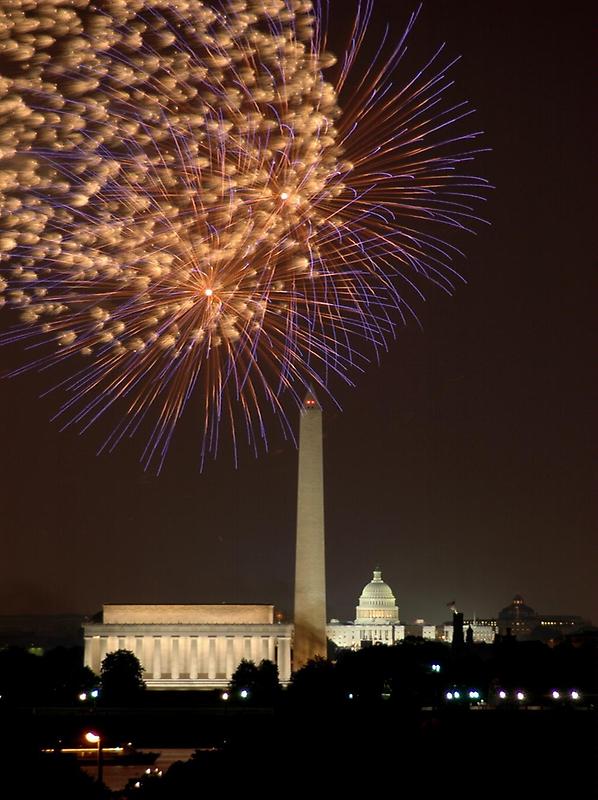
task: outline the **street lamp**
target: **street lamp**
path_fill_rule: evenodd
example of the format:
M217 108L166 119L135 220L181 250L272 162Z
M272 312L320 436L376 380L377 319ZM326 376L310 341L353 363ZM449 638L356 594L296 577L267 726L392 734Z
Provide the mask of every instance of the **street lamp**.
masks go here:
M102 763L101 736L91 731L85 733L84 737L87 742L97 745L97 782L102 783L103 776L102 771L103 764Z

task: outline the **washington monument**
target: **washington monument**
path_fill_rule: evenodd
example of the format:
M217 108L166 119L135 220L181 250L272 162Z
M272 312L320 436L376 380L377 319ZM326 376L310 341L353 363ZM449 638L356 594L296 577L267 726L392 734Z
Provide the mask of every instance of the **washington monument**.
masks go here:
M316 656L326 657L326 608L324 510L322 442L322 409L311 391L304 400L300 420L297 516L295 580L293 668L297 670Z

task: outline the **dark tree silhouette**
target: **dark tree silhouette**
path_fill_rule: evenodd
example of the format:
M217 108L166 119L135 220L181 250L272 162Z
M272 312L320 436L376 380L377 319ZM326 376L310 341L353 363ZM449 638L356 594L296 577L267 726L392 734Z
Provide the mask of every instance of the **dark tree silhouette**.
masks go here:
M277 666L271 660L263 659L258 666L258 671L256 687L256 700L264 704L270 705L276 702L279 696L281 688L279 680L279 674Z
M121 649L106 655L101 664L101 698L104 703L131 703L139 699L145 689L145 684L142 676L143 668L134 653L128 650Z
M335 701L342 697L342 688L339 684L334 665L331 661L320 657L308 661L301 669L292 674L289 690L290 698L294 701L308 704L317 703L327 703Z
M82 648L78 647L69 648L58 647L43 654L41 666L44 672L48 702L69 705L77 702L78 695L82 692L87 692L98 686L98 678L90 668L82 665L83 657Z
M467 647L469 647L473 646L474 642L473 630L470 624L467 628L466 631L466 636L465 643Z
M235 698L241 698L241 692L244 690L248 692L247 700L257 704L272 705L278 699L280 691L278 668L271 660L263 659L258 666L251 660L243 659L231 677L229 688Z
M43 702L45 693L44 680L41 657L33 654L21 648L15 647L10 647L0 651L0 693L5 703L29 704L34 705L39 702Z
M75 705L80 693L97 687L98 679L91 670L82 664L83 658L82 648L77 647L71 648L58 647L39 655L25 649L16 647L11 647L0 650L0 695L5 703L23 705Z
M242 691L248 692L250 697L254 695L258 679L258 668L254 662L246 659L242 659L237 668L232 675L229 686L231 692L235 697L239 697Z

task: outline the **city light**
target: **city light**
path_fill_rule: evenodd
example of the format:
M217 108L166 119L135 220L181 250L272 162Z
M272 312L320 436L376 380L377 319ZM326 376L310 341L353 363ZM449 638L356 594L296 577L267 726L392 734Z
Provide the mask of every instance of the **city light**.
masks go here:
M244 689L243 688L240 692L240 697L243 699L247 699L249 695L249 694L248 690Z
M99 695L99 689L94 689L89 692L90 693L84 692L79 693L78 696L79 701L84 702L90 699L97 699Z
M498 693L499 698L501 699L505 699L507 696L506 692L504 690L500 690Z
M227 701L229 698L229 693L225 691L221 694L221 698L223 701Z
M552 691L551 695L554 700L556 700L560 699L560 694L557 690L553 690L555 691Z
M102 744L100 735L92 731L87 731L84 735L84 739L91 744L96 744L97 748L97 779L98 785L102 783L103 770L102 761Z
M446 699L448 700L452 700L453 698L453 693L451 692L447 692L446 695Z
M570 695L571 699L574 700L579 700L580 698L580 696L579 692L575 690L571 690Z
M470 699L479 699L480 695L478 691L476 690L470 690L468 694Z
M522 691L518 691L516 694L516 696L517 700L522 701L525 699L525 695Z
M431 670L434 672L439 673L441 669L440 665L438 664L432 664L431 666Z

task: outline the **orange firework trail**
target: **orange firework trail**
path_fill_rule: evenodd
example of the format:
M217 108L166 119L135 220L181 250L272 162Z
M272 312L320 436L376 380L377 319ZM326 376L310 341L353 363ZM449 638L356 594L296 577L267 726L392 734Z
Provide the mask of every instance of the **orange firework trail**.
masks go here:
M152 428L142 461L161 465L176 424L188 403L203 420L201 455L215 454L224 417L237 451L237 431L244 430L251 446L267 439L263 408L270 407L289 431L285 408L299 404L307 385L326 389L334 375L345 380L387 346L397 324L412 314L408 297L421 295L421 278L451 291L453 250L431 226L466 227L475 217L471 207L486 181L462 172L475 153L467 143L477 135L454 136L444 130L471 111L464 105L444 106L441 93L450 85L440 51L400 89L393 86L411 26L387 58L376 57L349 93L347 79L361 48L372 11L371 1L359 6L349 46L333 83L323 77L337 59L327 51L323 11L309 0L135 0L1 1L3 72L0 78L0 302L20 315L3 342L21 341L36 355L20 371L85 357L60 387L68 394L58 416L85 429L116 405L122 419L105 443L110 448L149 418Z

